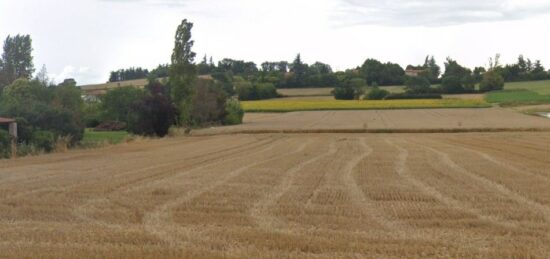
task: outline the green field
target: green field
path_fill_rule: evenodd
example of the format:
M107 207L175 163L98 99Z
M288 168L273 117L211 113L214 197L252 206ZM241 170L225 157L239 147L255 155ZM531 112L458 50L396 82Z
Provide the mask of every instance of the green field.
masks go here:
M241 102L245 112L283 112L302 111L325 110L362 110L385 109L415 109L438 108L486 108L492 106L483 100L469 99L444 99L422 100L338 100L316 99L293 99L289 100L281 99L271 99L260 101L245 101Z
M124 141L129 134L125 131L94 131L91 129L86 129L85 132L84 137L81 143L84 145L97 144L116 144L120 143Z
M487 93L486 100L491 103L498 103L502 106L514 106L529 105L546 104L550 103L550 80L546 80L544 81L514 82L506 83L504 91L499 91Z
M542 95L550 95L550 80L545 80L543 81L538 81L518 82L514 82L506 83L505 86L505 90L511 90L524 89L532 91Z

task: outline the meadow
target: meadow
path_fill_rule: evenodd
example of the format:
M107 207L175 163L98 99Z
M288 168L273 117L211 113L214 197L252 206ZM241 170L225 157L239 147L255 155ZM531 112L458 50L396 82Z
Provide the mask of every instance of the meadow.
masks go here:
M245 112L281 112L304 111L327 110L361 110L384 109L415 109L438 108L486 108L492 106L483 100L471 99L451 99L417 100L332 100L319 98L319 99L312 98L304 99L288 99L282 98L280 99L275 99L256 101L243 101L242 106Z
M83 139L80 143L84 146L92 145L111 144L118 144L124 141L128 137L128 133L125 131L95 131L92 129L86 129Z

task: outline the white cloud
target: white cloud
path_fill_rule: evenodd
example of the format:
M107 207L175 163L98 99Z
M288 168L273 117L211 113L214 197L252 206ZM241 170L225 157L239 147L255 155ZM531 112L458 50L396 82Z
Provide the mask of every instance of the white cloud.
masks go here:
M48 77L52 79L56 83L60 83L69 78L76 79L78 84L80 80L86 82L90 82L90 80L96 80L98 75L95 73L88 67L75 67L71 65L66 65L68 66L64 66L61 72L57 73L48 74Z
M519 20L529 18L537 15L550 13L550 2L538 0L437 0L342 0L333 17L336 22L339 26L358 25L378 25L401 26L442 26L483 22Z

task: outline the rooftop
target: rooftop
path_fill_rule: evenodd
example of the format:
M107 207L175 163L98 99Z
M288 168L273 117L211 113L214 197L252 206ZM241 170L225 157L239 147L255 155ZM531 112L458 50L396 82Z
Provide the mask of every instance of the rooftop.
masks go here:
M12 123L16 121L13 119L0 117L0 124L8 123Z

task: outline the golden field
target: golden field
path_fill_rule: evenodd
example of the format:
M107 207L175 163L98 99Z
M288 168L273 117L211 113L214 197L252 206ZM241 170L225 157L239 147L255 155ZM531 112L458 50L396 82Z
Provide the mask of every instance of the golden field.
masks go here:
M386 109L412 109L435 108L484 108L492 106L482 99L440 99L418 100L332 100L325 98L310 98L288 99L283 98L276 99L253 101L241 101L243 109L247 112L279 112L302 111L329 110L363 110Z
M546 133L477 133L463 134L271 134L189 137L144 141L99 149L0 161L0 257L19 258L415 258L435 257L458 258L547 258L550 252L550 135Z

